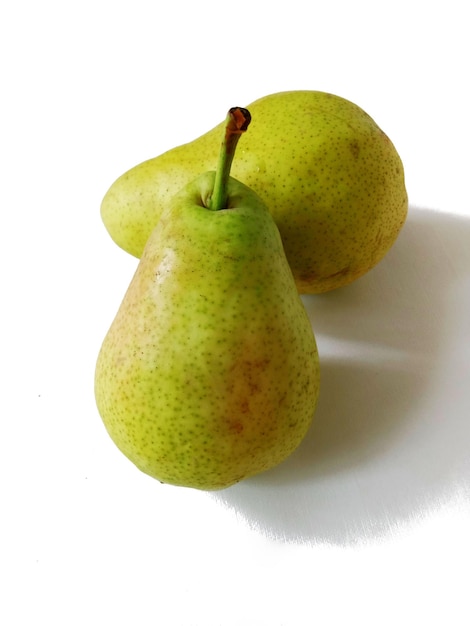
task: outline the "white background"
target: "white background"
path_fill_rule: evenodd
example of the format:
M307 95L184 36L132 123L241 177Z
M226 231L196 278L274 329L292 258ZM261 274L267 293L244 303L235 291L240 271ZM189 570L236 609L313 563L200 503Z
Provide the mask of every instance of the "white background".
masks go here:
M6 626L35 625L291 626L360 624L469 624L470 492L469 415L470 265L468 7L464 0L285 2L142 1L22 2L4 2L0 10L1 134L0 507L0 622ZM273 471L216 494L160 485L134 468L110 442L94 405L93 384L95 356L138 262L111 243L98 214L102 197L115 178L131 166L202 134L223 119L229 106L245 106L263 95L288 89L315 89L333 92L361 105L392 139L404 162L410 201L409 219L393 250L377 268L351 286L324 296L305 298L322 356L323 384L316 420L305 442L290 459Z

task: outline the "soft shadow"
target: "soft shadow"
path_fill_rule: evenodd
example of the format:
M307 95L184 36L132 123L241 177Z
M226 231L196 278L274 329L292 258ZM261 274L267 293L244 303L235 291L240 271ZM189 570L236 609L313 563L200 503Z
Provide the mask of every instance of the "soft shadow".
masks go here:
M439 365L453 329L448 304L449 292L465 285L470 272L470 220L418 208L411 208L407 222L394 247L380 264L356 283L331 293L303 298L316 334L321 358L322 382L320 398L313 425L299 449L277 468L210 496L222 503L260 532L277 539L302 542L325 542L343 545L381 537L420 515L423 506L443 498L456 466L455 454L435 455L441 434L442 416L429 400L439 382ZM451 415L446 417L445 430L453 429ZM461 420L461 412L457 408L454 420ZM461 445L456 452L463 455L465 448Z

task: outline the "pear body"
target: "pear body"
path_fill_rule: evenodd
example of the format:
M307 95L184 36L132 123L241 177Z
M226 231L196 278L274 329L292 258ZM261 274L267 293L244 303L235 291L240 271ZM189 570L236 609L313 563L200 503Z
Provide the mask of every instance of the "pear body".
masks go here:
M402 162L393 144L371 117L355 104L341 97L318 91L292 91L272 94L253 102L248 108L252 116L250 130L240 143L231 175L255 191L267 206L279 229L287 258L300 293L319 293L343 286L363 275L382 259L395 241L407 215L408 203ZM214 168L219 150L223 122L202 136L134 167L115 181L102 200L101 213L104 223L115 242L131 254L140 257L149 236L159 219L167 199L202 172Z
M208 171L174 197L149 237L135 274L117 314L103 342L96 365L95 394L98 408L109 434L119 448L139 469L165 483L208 490L221 489L276 465L292 453L305 436L314 414L319 388L319 360L314 334L284 253L279 232L267 208L255 194L237 181L229 179L229 208L213 212L203 205L213 186L214 174Z

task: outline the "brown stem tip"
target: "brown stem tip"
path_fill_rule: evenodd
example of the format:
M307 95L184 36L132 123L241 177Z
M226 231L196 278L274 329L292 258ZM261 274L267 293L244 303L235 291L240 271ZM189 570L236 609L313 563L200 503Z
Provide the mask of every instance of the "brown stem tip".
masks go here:
M227 127L227 131L234 133L242 133L246 131L251 121L251 114L247 109L239 107L233 107L228 112L230 119L230 121Z

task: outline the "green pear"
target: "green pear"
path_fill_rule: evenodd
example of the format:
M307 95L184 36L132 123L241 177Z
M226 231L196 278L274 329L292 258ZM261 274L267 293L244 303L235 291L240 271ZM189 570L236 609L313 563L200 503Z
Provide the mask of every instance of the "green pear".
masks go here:
M408 205L402 162L392 142L368 114L355 104L341 97L318 91L292 91L272 94L256 101L248 107L254 119L232 170L233 177L249 186L266 204L279 229L287 257L300 293L319 293L343 286L362 276L382 259L393 244L406 218ZM218 125L202 137L135 166L115 181L102 200L101 213L105 226L116 243L131 254L140 257L149 236L159 219L168 198L203 171L215 169L222 125Z
M306 434L313 417L319 390L319 357L311 324L297 291L276 224L262 200L250 188L228 176L230 165L226 163L224 176L206 171L169 200L146 244L134 276L116 316L104 340L96 363L95 390L97 406L107 430L118 447L140 470L165 483L207 490L221 489L277 465L295 450Z

